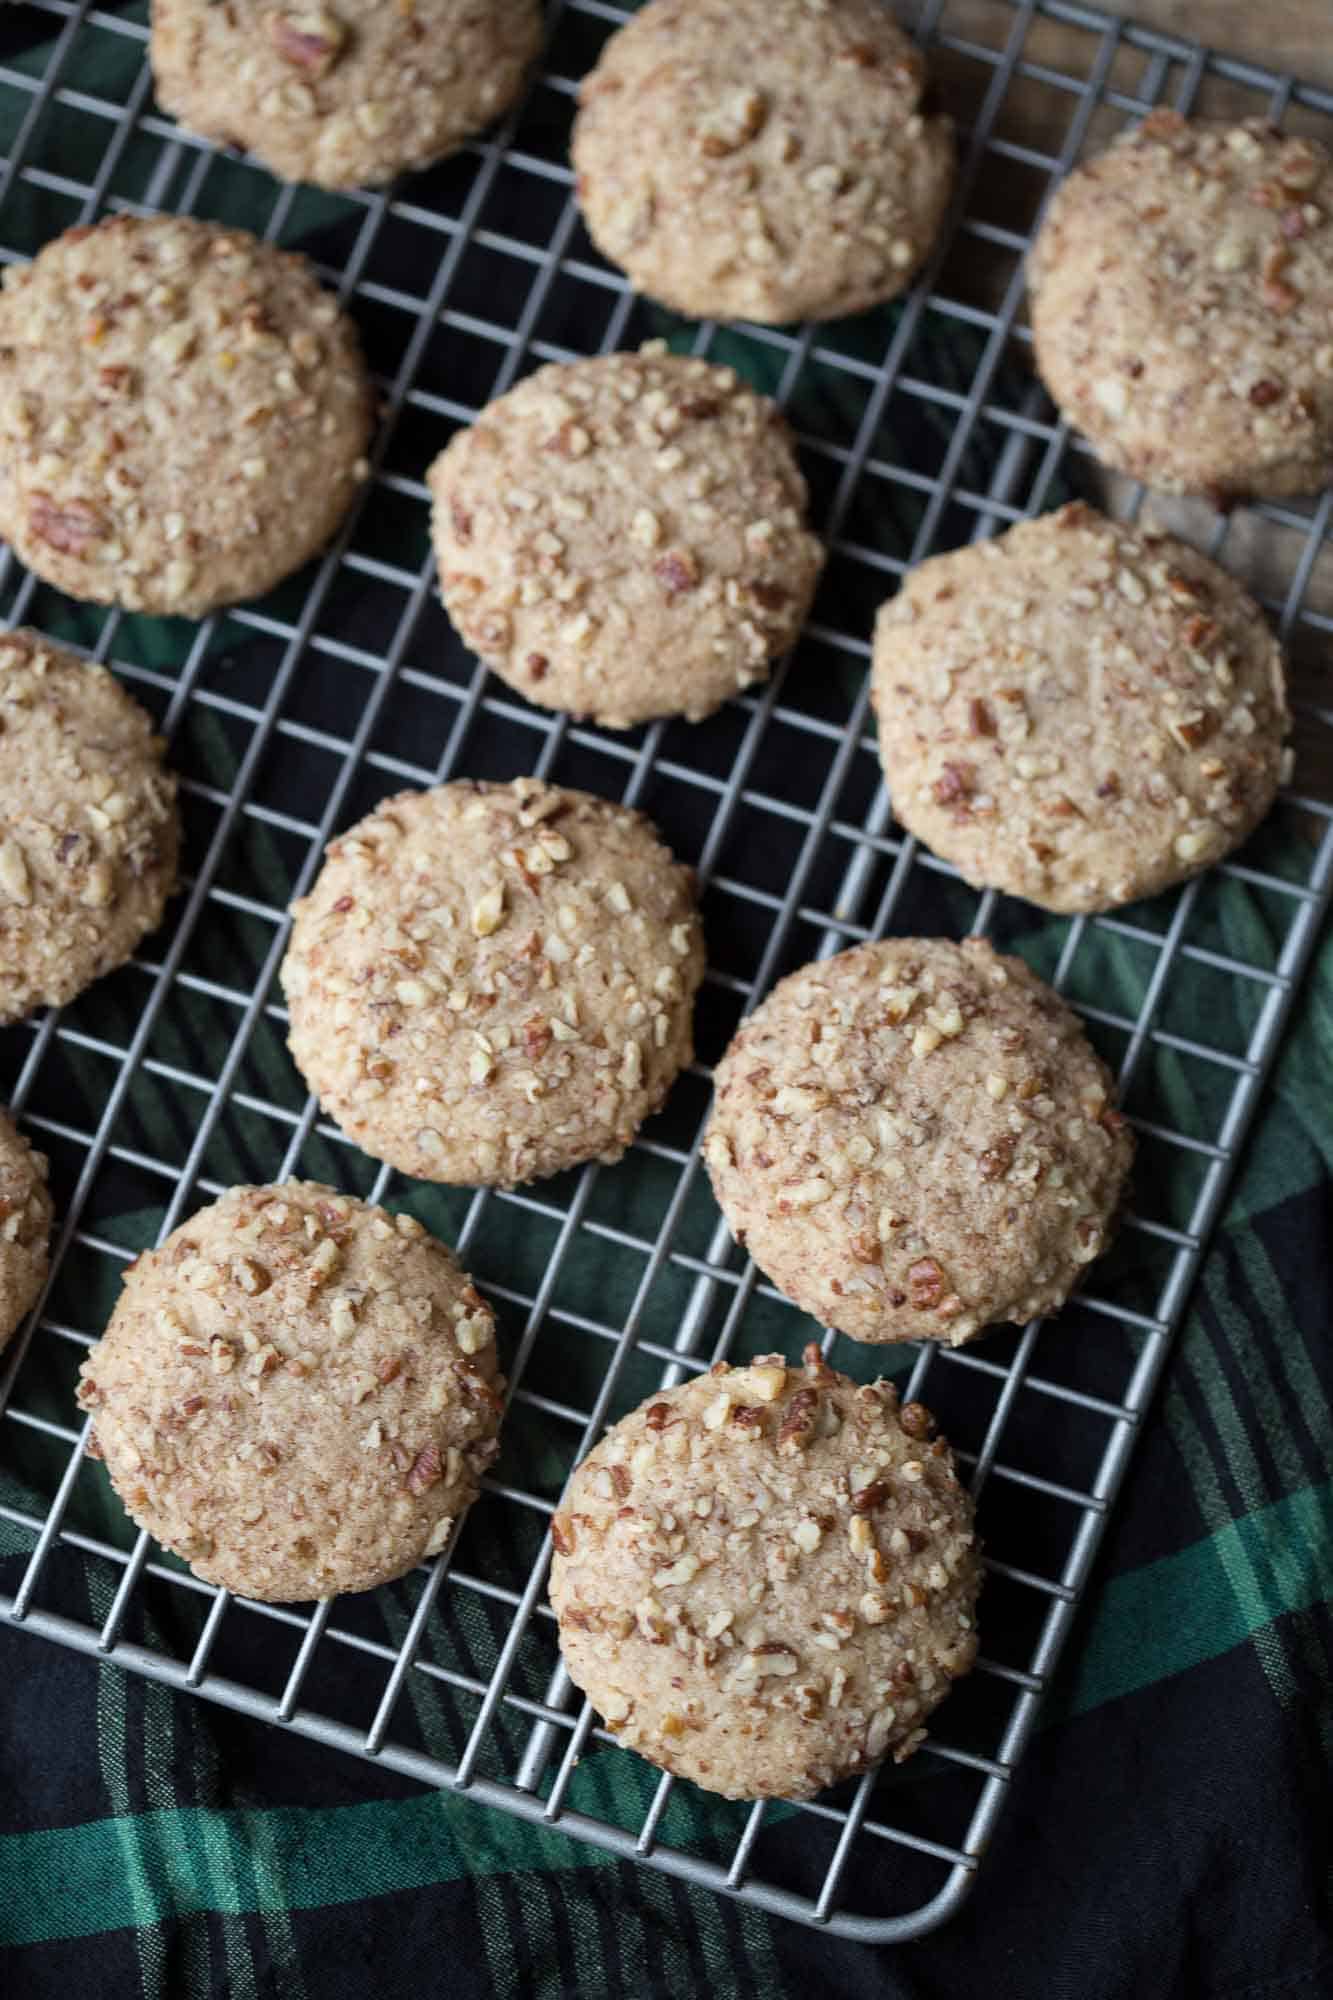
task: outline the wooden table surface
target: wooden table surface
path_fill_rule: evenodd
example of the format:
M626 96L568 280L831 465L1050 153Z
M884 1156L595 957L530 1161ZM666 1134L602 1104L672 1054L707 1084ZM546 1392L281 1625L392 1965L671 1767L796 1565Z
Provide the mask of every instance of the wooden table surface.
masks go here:
M1105 10L1188 39L1200 41L1226 53L1253 58L1267 67L1292 73L1306 80L1333 88L1333 7L1328 0L1127 0L1093 0Z

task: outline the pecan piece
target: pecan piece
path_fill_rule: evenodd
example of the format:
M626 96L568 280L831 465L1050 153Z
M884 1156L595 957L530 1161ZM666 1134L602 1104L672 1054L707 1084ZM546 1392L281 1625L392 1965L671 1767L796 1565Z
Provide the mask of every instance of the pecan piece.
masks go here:
M690 551L672 550L654 562L654 573L663 585L669 598L674 597L696 588L700 579L699 565Z
M440 1449L431 1442L418 1453L407 1474L406 1483L409 1492L422 1493L441 1479L443 1470Z
M1011 1136L1001 1138L994 1146L983 1151L979 1156L979 1168L982 1179L989 1181L1002 1178L1010 1171L1016 1146L1016 1139Z
M907 1273L910 1301L913 1307L919 1310L927 1310L937 1307L944 1296L945 1286L945 1275L943 1269L936 1259L927 1257L918 1260L909 1266Z
M975 767L969 763L950 761L943 764L941 774L934 782L933 789L935 800L942 805L961 803L971 796L975 788Z
M62 553L83 556L107 537L105 520L86 502L77 500L58 505L48 493L32 492L29 502L29 526L37 537Z
M777 1437L778 1450L791 1453L804 1449L809 1443L816 1420L819 1400L817 1391L812 1388L801 1388L792 1398Z
M552 1518L551 1529L552 1541L557 1552L566 1558L574 1553L575 1545L572 1521L570 1517L557 1514Z
M326 75L338 61L347 38L346 29L327 9L317 8L299 13L270 13L266 19L266 27L270 40L280 56L309 77L320 78Z

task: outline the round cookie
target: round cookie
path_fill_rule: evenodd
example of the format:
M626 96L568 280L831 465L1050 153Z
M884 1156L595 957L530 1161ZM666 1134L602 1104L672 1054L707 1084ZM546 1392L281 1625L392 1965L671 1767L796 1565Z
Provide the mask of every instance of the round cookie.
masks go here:
M987 541L928 560L910 573L901 592L882 607L876 627L872 687L884 767L897 818L977 886L991 886L1060 912L1103 910L1153 894L1215 863L1244 840L1267 812L1280 782L1287 717L1281 649L1255 601L1217 565L1175 538L1126 528L1076 502Z
M1057 1308L1108 1240L1133 1154L1132 1134L1110 1102L1112 1080L1068 1006L1017 958L999 956L982 940L893 938L856 947L787 976L741 1026L715 1071L715 1102L703 1150L716 1196L736 1239L787 1298L824 1324L866 1342L931 1339L960 1346L995 1321L1023 1322Z
M692 1055L692 1008L705 962L690 870L675 862L642 814L584 793L521 778L508 785L461 781L386 799L372 815L331 844L315 887L294 908L295 923L281 975L290 1010L292 1056L325 1110L360 1147L408 1174L444 1182L509 1186L596 1159L617 1160Z
M44 1156L34 1151L5 1114L0 1111L0 1350L4 1347L36 1299L45 1280L48 1264L48 1241L54 1210L46 1185L47 1162Z
M0 532L32 571L73 596L137 611L193 616L264 593L315 554L336 531L365 472L373 401L355 330L304 259L235 229L184 217L120 215L58 236L28 265L7 270L0 300Z
M450 1251L410 1216L395 1216L313 1182L233 1188L131 1264L107 1331L82 1364L78 1400L96 1424L88 1449L102 1459L131 1517L206 1580L251 1598L293 1602L375 1587L441 1550L477 1494L480 1475L495 1456L504 1382L496 1371L493 1316Z
M795 642L824 561L820 543L802 526L808 497L785 422L775 404L747 389L731 369L669 353L661 342L641 350L546 366L485 409L473 427L456 435L431 468L434 538L444 603L465 639L497 673L532 701L620 727L671 714L698 720L767 673L769 662Z
M153 0L151 54L159 103L185 125L222 144L244 145L280 177L338 189L385 181L447 155L513 104L542 37L538 0L335 0L335 5L271 5L268 0L231 0L223 7L206 0Z
M780 323L857 313L904 290L932 247L948 203L954 172L950 121L923 113L924 62L880 0L650 0L607 41L598 64L581 88L571 145L578 197L593 242L644 293L688 315Z
M161 766L162 743L150 718L104 667L85 663L30 631L0 633L0 1024L21 1018L38 1005L63 1006L99 976L125 963L143 937L157 926L175 882L179 838L174 776Z
M1029 261L1030 313L1038 368L1054 400L1107 464L1164 491L1209 493L1216 499L1297 495L1322 490L1333 474L1333 160L1317 141L1285 136L1264 123L1188 122L1172 111L1158 111L1065 181L1051 203Z
M553 1523L552 1597L566 1669L620 1740L668 1770L730 1798L807 1798L891 1754L900 1762L922 1742L923 1723L975 1656L974 1608L981 1576L970 1498L959 1485L951 1456L921 1404L903 1406L887 1381L861 1387L829 1368L811 1344L802 1370L773 1355L662 1391L619 1422L576 1469Z

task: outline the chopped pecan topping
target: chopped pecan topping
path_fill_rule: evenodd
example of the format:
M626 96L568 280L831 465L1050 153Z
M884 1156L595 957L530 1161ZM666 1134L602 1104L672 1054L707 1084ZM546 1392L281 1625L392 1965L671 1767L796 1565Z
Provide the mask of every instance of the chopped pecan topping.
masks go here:
M1003 1178L1010 1170L1017 1141L1010 1136L1001 1139L992 1147L982 1152L979 1157L979 1167L982 1178L988 1181Z
M574 1553L575 1543L572 1520L567 1516L557 1514L552 1518L551 1529L552 1540L556 1551L566 1558Z
M919 1402L908 1402L902 1406L899 1418L901 1427L906 1434L919 1441L927 1439L934 1433L935 1421L930 1411Z
M443 1470L440 1449L433 1442L424 1447L417 1455L408 1472L406 1482L409 1492L422 1493L441 1479Z
M320 78L327 74L338 60L347 38L344 26L327 9L319 8L299 13L272 13L267 17L266 26L270 40L281 57L309 77Z
M700 579L699 564L690 552L681 550L672 550L657 560L653 565L654 573L663 585L670 598L697 588Z
M538 1061L552 1041L552 1031L548 1022L541 1015L534 1015L524 1024L523 1033L525 1051L530 1061Z
M106 538L106 522L88 503L76 500L59 505L45 492L32 492L29 502L29 524L33 533L60 552L81 556Z
M918 1260L908 1267L907 1277L911 1305L918 1310L927 1310L937 1307L944 1296L946 1283L944 1271L936 1259L927 1257Z
M875 1480L857 1490L852 1497L851 1503L854 1513L865 1514L875 1511L885 1504L889 1496L889 1487L884 1480Z
M933 788L936 801L943 805L959 803L970 797L975 789L975 767L967 762L951 762L944 763L940 776L935 780Z
M804 1449L809 1443L817 1417L819 1400L817 1391L811 1388L801 1388L792 1398L778 1433L777 1442L779 1450L789 1453Z
M659 1432L670 1421L671 1405L663 1400L649 1406L645 1413L645 1422L648 1427Z

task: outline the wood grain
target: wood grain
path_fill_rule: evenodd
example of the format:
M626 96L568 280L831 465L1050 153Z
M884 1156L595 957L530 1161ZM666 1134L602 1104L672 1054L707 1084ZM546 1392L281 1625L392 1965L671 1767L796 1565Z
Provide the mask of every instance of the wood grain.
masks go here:
M1117 4L1117 0L1100 0L1103 10L1233 55L1251 58L1264 66L1333 88L1333 19L1326 0L1263 0L1263 4L1246 4L1246 0L1132 0L1132 4Z

